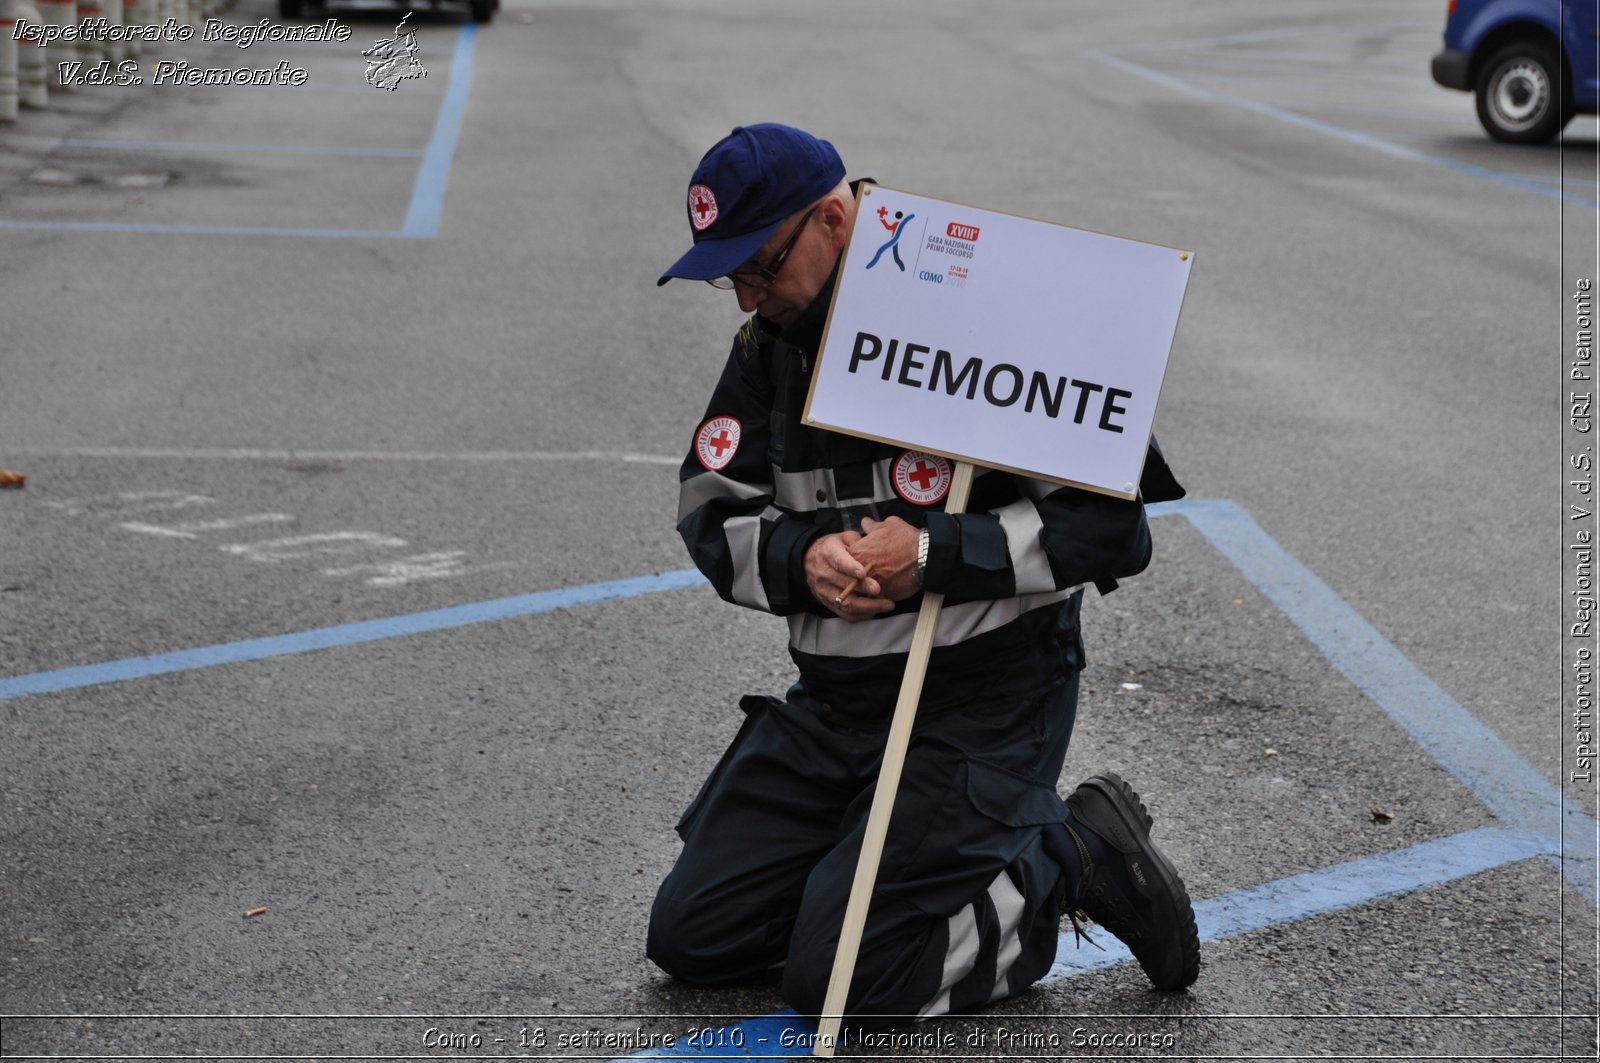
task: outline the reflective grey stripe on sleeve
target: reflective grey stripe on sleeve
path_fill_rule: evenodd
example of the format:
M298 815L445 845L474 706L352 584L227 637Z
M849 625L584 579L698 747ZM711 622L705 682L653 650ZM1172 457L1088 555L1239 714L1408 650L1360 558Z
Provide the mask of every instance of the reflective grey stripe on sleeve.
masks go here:
M893 485L893 469L899 455L873 462L871 495L841 498L831 468L798 472L785 472L774 467L772 471L775 503L786 510L793 512L813 512L823 509L891 502L898 497ZM975 478L998 471L987 467L974 470ZM824 500L817 499L818 489L824 492ZM1049 484L1045 493L1060 485ZM1035 481L1021 481L1025 484L1039 483Z
M1042 521L1034 502L1022 499L995 511L1005 535L1012 564L1016 593L1024 594L1054 591L1054 576L1041 541Z
M706 503L721 498L731 498L743 501L761 499L769 493L768 486L747 484L715 472L706 471L680 483L680 499L677 519L679 523Z
M831 470L811 470L799 472L785 472L774 466L772 470L775 504L789 512L814 512L820 507L815 493L820 488L827 491L829 499L833 498L833 488Z
M768 507L763 514L730 518L723 525L723 534L727 542L735 573L731 591L734 601L739 604L763 610L770 611L770 606L761 576L759 555L762 526L765 518L779 516L778 510Z
M823 656L866 657L908 650L917 614L902 614L854 624L837 618L825 618L807 613L795 613L788 617L791 648L799 652Z
M775 503L790 512L812 512L852 505L858 506L890 501L896 497L891 482L892 460L886 459L873 463L872 494L866 497L840 498L833 469L821 469L798 472L784 472L774 467L772 475L775 488ZM824 494L822 499L817 498L819 490Z
M789 616L790 644L795 651L812 655L857 658L909 651L918 613L907 613L856 623L833 617L824 618L806 612ZM1073 587L1061 591L992 601L975 601L942 608L934 642L935 647L955 645L1011 622L1026 612L1067 598L1081 588Z

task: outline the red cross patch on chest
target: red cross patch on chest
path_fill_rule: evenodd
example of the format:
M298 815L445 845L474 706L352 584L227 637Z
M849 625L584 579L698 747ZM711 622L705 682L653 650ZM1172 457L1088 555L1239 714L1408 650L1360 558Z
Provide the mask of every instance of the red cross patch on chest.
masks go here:
M893 469L893 484L896 491L906 501L919 505L930 505L944 499L952 483L953 467L947 458L906 450L897 460Z

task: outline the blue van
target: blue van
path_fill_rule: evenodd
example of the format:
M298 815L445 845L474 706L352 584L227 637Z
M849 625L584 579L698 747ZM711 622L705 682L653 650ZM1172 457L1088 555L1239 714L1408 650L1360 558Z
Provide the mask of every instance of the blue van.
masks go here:
M1540 143L1555 137L1575 113L1600 112L1600 37L1593 0L1449 0L1443 50L1432 58L1432 77L1444 87L1475 92L1478 117L1485 130L1496 140L1517 143Z

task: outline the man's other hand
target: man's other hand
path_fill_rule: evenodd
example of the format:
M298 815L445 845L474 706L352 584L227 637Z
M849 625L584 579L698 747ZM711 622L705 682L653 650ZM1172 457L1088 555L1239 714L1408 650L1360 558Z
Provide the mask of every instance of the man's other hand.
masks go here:
M873 565L873 579L884 599L898 603L922 590L915 577L915 566L919 534L918 529L899 517L891 517L881 522L868 518L862 521L863 534L849 545L849 552L862 566Z
M852 622L864 620L893 609L895 601L881 596L882 587L877 579L866 574L865 563L852 554L852 548L865 539L855 531L827 535L815 540L807 550L804 561L807 584L814 597L837 616ZM850 595L841 605L837 600L852 580L859 581ZM913 556L915 549L915 534L913 530Z

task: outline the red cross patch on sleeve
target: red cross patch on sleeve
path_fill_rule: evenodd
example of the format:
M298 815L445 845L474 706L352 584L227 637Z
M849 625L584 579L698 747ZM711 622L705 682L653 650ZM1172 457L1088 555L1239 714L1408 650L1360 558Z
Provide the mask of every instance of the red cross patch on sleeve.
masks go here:
M701 464L709 471L721 470L731 462L737 451L741 435L741 423L728 415L709 418L697 432L695 440L695 453Z

